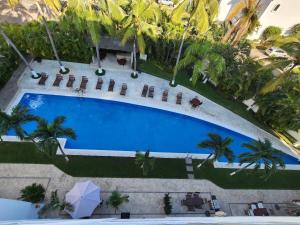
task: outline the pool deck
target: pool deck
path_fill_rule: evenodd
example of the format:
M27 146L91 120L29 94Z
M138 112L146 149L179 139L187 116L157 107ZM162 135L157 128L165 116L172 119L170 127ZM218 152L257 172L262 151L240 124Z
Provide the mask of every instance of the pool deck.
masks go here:
M38 85L38 81L31 78L30 72L27 68L18 80L18 89L14 97L6 109L7 113L11 110L13 106L17 104L24 93L28 92L70 96L87 97L112 100L146 106L170 111L187 115L213 123L237 132L256 140L266 138L270 140L275 148L277 148L288 154L300 159L300 156L294 152L286 145L277 138L234 113L191 90L179 85L173 88L169 86L169 81L145 73L141 73L137 79L130 78L130 70L126 69L122 70L119 68L115 69L109 65L109 67L103 67L107 70L105 76L102 76L103 82L102 90L96 90L95 88L98 77L94 74L95 68L88 64L73 63L69 62L64 62L65 66L71 69L69 74L73 74L76 79L73 88L67 88L66 85L68 79L68 75L64 75L64 80L61 82L60 87L53 87L52 85L58 70L58 65L56 61L52 60L43 60L42 63L33 62L32 65L37 72L46 72L49 76L45 86ZM144 84L155 87L154 95L154 99L141 97L141 94ZM88 81L87 88L84 94L80 94L74 90L79 87L81 80L81 76L88 76ZM201 106L193 110L188 101L197 95L203 103ZM92 155L98 154L96 150L86 151L67 150L67 153L82 154L82 153ZM110 78L116 81L114 92L107 91ZM121 84L126 83L128 87L126 96L120 96ZM179 91L183 93L182 105L176 105L176 96ZM168 102L162 102L162 93L165 89L169 91ZM11 141L11 138L6 139Z

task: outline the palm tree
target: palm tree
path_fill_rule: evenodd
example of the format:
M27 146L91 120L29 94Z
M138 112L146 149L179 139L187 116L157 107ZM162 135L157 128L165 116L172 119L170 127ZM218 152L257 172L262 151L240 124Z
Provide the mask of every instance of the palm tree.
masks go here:
M199 42L196 42L188 46L188 47L185 51L183 59L180 60L177 66L178 68L175 70L179 70L188 67L192 65L193 67L192 80L194 86L198 79L201 74L205 77L209 76L212 81L216 82L217 84L219 80L219 76L225 68L225 61L223 57L219 54L214 51L213 46L209 41L203 41Z
M225 156L225 157L229 163L233 163L234 155L232 151L229 147L229 146L233 141L233 139L229 137L223 138L219 135L214 133L208 133L208 135L210 139L202 141L202 142L198 144L199 149L200 148L204 148L212 150L212 153L201 163L196 167L199 168L209 160L211 159L213 163L214 162L220 158L220 157Z
M136 152L135 164L141 168L143 172L143 176L147 176L151 170L153 170L155 162L155 158L151 157L150 156L150 151L148 150L143 154L139 152Z
M175 86L175 81L177 73L178 65L181 55L185 39L189 31L195 33L195 30L198 34L198 36L205 34L209 29L209 25L213 22L218 12L218 6L219 4L217 0L209 0L211 1L203 0L183 0L178 2L173 11L171 17L172 22L175 24L179 24L183 26L185 30L183 33L177 57L172 79L170 83L171 86Z
M124 19L122 23L125 31L121 42L124 46L128 41L133 39L133 51L134 65L134 69L132 77L137 78L136 63L137 65L137 55L136 46L137 44L140 53L144 54L146 46L145 39L145 35L155 41L160 31L159 27L157 25L160 20L161 14L160 9L157 3L149 0L132 0L129 6L130 12Z
M38 122L38 126L35 131L31 134L31 137L36 140L43 151L46 152L51 155L53 153L52 151L57 149L57 145L60 150L62 154L68 163L69 159L65 154L58 139L59 138L67 138L76 139L76 135L72 128L66 128L62 127L62 125L65 121L65 117L61 116L54 118L54 122L49 124L46 120L42 119L41 118Z
M259 22L257 14L258 8L259 8L260 0L240 0L239 2L234 5L228 14L225 20L230 24L228 31L227 31L222 40L222 43L230 43L234 46L244 37L248 34L252 33L259 25ZM236 18L236 22L232 21Z
M20 105L17 105L17 106L13 108L11 113L10 115L4 112L0 112L0 137L1 139L1 135L6 135L9 130L13 130L18 137L22 140L25 140L23 139L29 136L29 135L23 128L24 125L29 122L33 121L37 121L39 118L36 116L29 114L29 109Z
M39 11L39 13L41 16L42 22L46 29L47 34L51 44L55 57L58 62L60 69L60 73L65 74L67 74L70 70L63 65L58 54L53 38L50 30L47 24L47 21L45 15L42 10L39 3L37 1L36 5ZM48 15L49 17L51 14L51 13L47 6L45 8Z
M240 166L245 163L247 164L243 167L229 174L232 176L236 174L253 165L254 165L254 171L257 171L262 165L263 163L264 171L264 175L265 179L269 178L272 175L277 171L278 167L283 168L285 168L285 163L283 159L282 160L283 153L280 151L273 148L271 142L267 139L263 140L265 141L257 140L259 141L254 140L252 143L244 143L242 146L247 148L251 150L251 152L247 152L243 153L239 156L240 160Z
M121 193L116 190L114 191L113 191L107 202L107 204L112 206L115 210L115 215L120 205L124 203L129 201L129 196L127 195L121 195Z
M19 56L21 59L29 69L31 71L32 77L32 78L36 78L35 79L40 77L27 61L26 59L14 44L4 32L1 28L0 30L0 33L1 35L7 43L8 45L12 47Z

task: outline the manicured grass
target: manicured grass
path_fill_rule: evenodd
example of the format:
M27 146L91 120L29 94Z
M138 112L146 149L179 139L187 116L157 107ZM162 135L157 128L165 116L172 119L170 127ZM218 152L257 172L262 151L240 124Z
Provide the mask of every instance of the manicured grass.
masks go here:
M142 177L142 170L135 165L134 158L124 157L98 157L76 156L70 156L70 162L67 164L61 156L56 156L52 159L47 158L44 154L37 152L33 144L29 143L0 142L0 163L14 163L53 164L66 173L73 176L82 177L132 177L130 178ZM185 163L183 159L157 159L155 163L155 168L147 177L160 178L186 178Z
M0 163L16 163L53 164L67 174L77 177L108 177L131 178L142 178L142 172L134 163L134 158L112 157L95 157L73 156L70 157L70 162L66 163L61 156L56 156L52 161L46 157L41 153L37 152L34 145L29 143L0 142ZM227 169L216 169L208 164L196 170L196 165L200 162L194 159L194 170L196 179L207 179L224 188L233 189L300 189L300 171L283 171L279 172L273 177L266 182L259 178L257 174L253 175L243 172L233 177L229 176L229 173L233 170ZM154 171L147 177L152 178L178 178L182 179L187 177L185 167L184 159L156 159L156 163Z
M193 160L194 170L194 174L196 179L206 179L211 181L221 187L228 189L277 189L300 190L300 181L299 177L300 175L300 171L287 170L283 171L279 171L271 177L266 181L260 177L262 173L257 173L253 174L251 170L243 171L233 176L228 175L234 170L230 169L219 169L215 168L210 164L205 164L199 169L196 168L200 161L201 160Z
M204 84L201 82L197 82L196 86L193 86L189 79L188 75L179 72L176 78L176 83L195 91L211 100L220 105L239 115L245 119L265 130L268 132L273 133L273 132L267 125L256 119L253 112L246 110L246 106L240 102L233 99L229 96L227 96L222 92L221 92L215 87L209 84ZM139 64L139 69L142 71L153 75L167 80L171 80L172 76L172 72L167 71L160 65L154 61L148 61L144 62L140 61Z

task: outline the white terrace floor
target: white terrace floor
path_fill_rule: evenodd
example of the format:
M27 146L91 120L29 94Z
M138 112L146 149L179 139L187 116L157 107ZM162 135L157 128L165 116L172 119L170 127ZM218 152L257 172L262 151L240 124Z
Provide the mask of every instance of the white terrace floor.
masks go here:
M191 90L179 85L174 88L170 87L168 81L142 72L137 79L132 79L128 70L120 70L119 65L113 68L109 63L108 67L104 65L106 72L105 76L102 76L104 83L101 91L95 89L96 83L98 76L94 75L95 68L88 64L84 64L67 62L63 63L72 71L69 73L75 75L76 79L73 89L67 88L66 85L68 78L67 74L59 87L52 87L55 76L58 72L58 65L56 61L48 60L43 60L42 63L33 62L32 65L37 72L46 72L49 76L45 86L38 86L38 80L30 79L31 73L26 69L18 82L18 86L19 90L10 104L7 109L8 112L14 105L18 103L24 92L31 92L46 93L62 95L78 96L74 89L78 88L81 80L81 76L87 76L89 80L87 85L87 89L83 96L88 97L107 99L143 105L151 107L159 108L192 116L204 120L217 124L255 139L259 139L267 138L272 141L273 146L289 154L299 158L300 156L295 154L277 138L237 115L219 105ZM141 92L144 84L153 85L155 88L154 99L141 97ZM204 103L198 109L192 109L188 101L197 95ZM116 81L114 92L107 92L108 85L110 78ZM125 97L119 95L120 90L122 83L126 83L128 87L127 93ZM182 105L175 105L177 92L182 92L183 96ZM162 93L165 89L169 90L169 95L168 102L161 102Z

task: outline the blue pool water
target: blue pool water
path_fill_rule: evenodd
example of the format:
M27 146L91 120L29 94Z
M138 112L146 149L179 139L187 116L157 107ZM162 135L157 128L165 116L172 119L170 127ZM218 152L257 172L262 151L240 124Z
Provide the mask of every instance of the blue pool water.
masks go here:
M201 149L197 148L197 144L206 139L208 132L217 133L224 137L232 137L234 141L231 146L232 151L237 155L248 150L240 146L242 143L249 142L253 139L211 123L180 114L152 108L130 104L112 101L88 98L71 97L40 94L25 93L19 103L29 108L31 113L51 121L57 116L63 115L67 118L64 126L69 127L74 129L77 135L77 140L67 139L66 148L75 149L94 149L132 151L143 151L149 149L153 152L188 153L211 153L206 149ZM288 155L284 155L284 159L287 164L300 164L298 160ZM25 129L29 132L33 131L37 124L33 122L25 125ZM227 161L223 157L220 161Z

